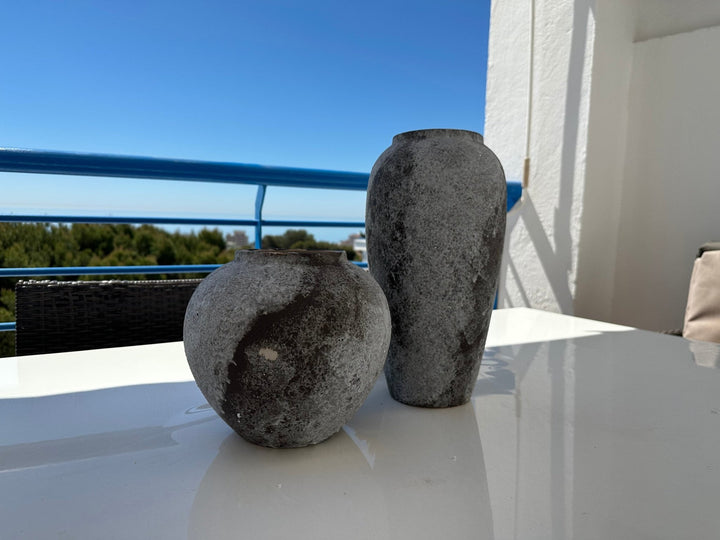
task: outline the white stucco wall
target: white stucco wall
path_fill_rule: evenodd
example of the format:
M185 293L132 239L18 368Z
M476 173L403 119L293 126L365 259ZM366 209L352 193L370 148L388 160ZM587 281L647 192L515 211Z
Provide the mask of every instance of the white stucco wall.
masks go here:
M634 21L634 41L641 41L720 25L720 3L716 0L634 0L637 5ZM610 0L609 3L618 2L633 3L633 0Z
M623 179L626 148L626 129L628 114L628 98L633 56L634 6L632 2L613 0L598 2L594 10L596 25L592 72L584 193L577 260L577 275L574 302L575 315L612 322L613 297Z
M682 321L693 259L700 243L720 239L720 121L720 72L717 68L720 48L720 27L710 28L654 39L635 44L634 64L630 89L625 174L623 184L619 240L613 299L612 317L615 321L654 330L680 327Z
M501 276L499 303L501 307L524 305L554 311L573 313L578 251L584 192L591 72L595 26L590 0L536 0L534 72L530 152L531 159L529 185L520 206L508 216L506 251ZM508 179L521 180L526 141L530 23L530 3L524 0L495 0L492 5L486 102L485 142L496 153L503 164Z
M691 0L692 10L681 9L669 0L536 0L535 43L530 146L530 181L520 206L509 214L505 255L500 277L499 306L526 306L658 330L681 326L693 257L701 242L720 239L720 160L716 157L720 132L720 70L715 69L720 43L720 26L706 27L720 16L718 0ZM486 107L485 142L499 155L509 180L521 180L528 119L530 0L492 0Z

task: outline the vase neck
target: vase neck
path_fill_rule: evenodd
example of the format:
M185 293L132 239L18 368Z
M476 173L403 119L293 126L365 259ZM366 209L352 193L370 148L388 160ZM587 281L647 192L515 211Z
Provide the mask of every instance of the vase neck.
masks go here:
M451 129L425 129L405 132L394 136L393 143L397 143L409 141L414 141L435 138L445 137L470 139L483 144L483 136L479 133L467 130Z
M341 250L308 250L290 249L286 250L282 249L248 249L235 251L235 261L246 260L250 259L255 260L259 259L270 260L277 262L301 262L314 265L327 264L334 264L347 262L346 252Z

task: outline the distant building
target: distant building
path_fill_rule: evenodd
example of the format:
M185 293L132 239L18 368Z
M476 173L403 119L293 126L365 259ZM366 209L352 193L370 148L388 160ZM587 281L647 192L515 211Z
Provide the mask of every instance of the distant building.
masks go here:
M246 231L242 230L236 230L231 234L226 234L226 237L225 237L228 248L234 249L241 248L250 244Z
M360 239L364 237L362 233L353 233L348 236L348 238L340 242L340 245L345 246L353 246L356 239Z
M363 262L367 262L367 257L366 238L355 238L352 245L353 249L356 253L361 254Z

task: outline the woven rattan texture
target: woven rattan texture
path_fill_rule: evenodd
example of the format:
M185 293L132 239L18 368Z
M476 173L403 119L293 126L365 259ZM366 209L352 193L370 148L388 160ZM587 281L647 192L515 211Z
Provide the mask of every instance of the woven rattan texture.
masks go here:
M184 280L129 281L19 281L16 286L16 355L38 354L167 342L181 340L185 310L192 294L201 279Z

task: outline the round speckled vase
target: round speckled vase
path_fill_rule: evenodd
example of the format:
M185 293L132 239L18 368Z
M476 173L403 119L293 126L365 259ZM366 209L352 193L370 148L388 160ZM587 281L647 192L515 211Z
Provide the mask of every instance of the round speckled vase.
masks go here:
M392 323L392 338L384 372L392 398L407 404L425 407L451 407L469 401L479 371L496 291L504 239L506 216L506 184L501 164L493 152L484 145L481 134L465 130L433 129L403 133L395 136L391 146L378 158L371 172L367 195L366 226L369 269L384 291L390 307Z
M209 403L228 425L246 440L267 447L299 447L319 443L339 431L364 402L382 370L390 340L390 314L383 292L369 273L348 262L344 251L260 250L237 251L235 260L219 268L201 282L188 304L184 324L184 343L187 359L196 382Z

